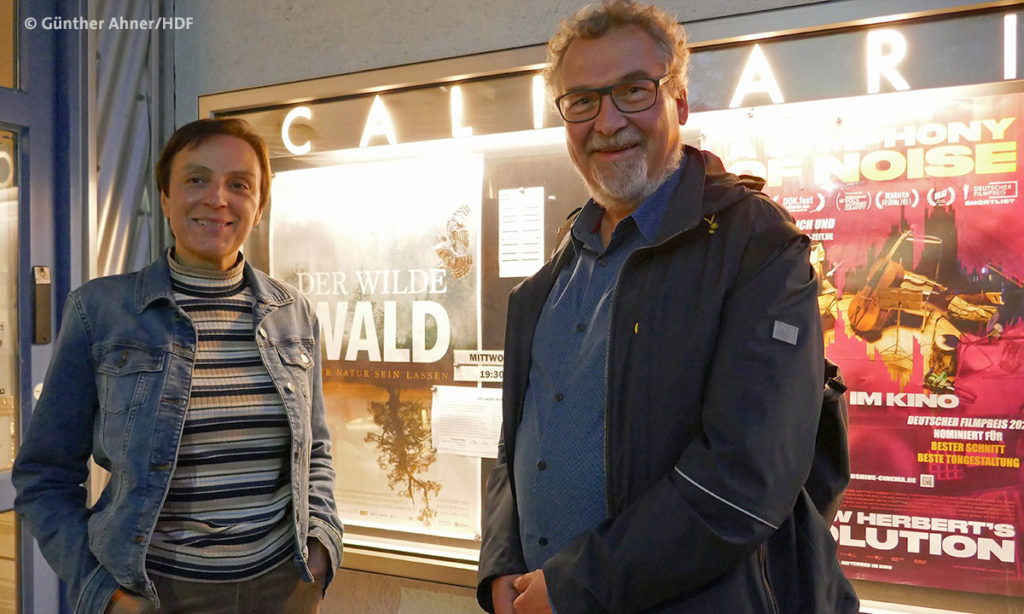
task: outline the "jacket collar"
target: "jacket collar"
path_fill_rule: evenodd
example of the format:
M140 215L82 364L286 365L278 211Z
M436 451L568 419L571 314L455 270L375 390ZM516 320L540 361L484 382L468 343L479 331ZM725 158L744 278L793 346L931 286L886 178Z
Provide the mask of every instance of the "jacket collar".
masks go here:
M759 190L764 184L764 180L757 177L727 173L721 160L710 152L702 151L687 145L683 153L685 161L680 179L661 224L656 243L660 243L677 234L695 227L705 218L717 213L749 194L753 190Z
M153 303L160 300L173 301L170 268L168 261L169 250L164 255L142 269L137 276L135 287L135 309L140 314ZM295 300L294 295L282 285L254 268L246 261L244 265L243 275L252 291L257 303L275 307L290 303Z

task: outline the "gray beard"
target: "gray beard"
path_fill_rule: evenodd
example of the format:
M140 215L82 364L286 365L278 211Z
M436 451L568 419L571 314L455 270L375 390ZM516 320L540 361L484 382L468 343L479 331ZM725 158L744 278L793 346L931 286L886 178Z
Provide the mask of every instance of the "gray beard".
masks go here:
M631 211L637 208L646 198L652 194L678 169L682 155L682 147L675 150L660 174L654 177L647 177L648 167L646 157L612 163L606 167L596 171L593 180L581 175L592 198L605 210L618 211Z

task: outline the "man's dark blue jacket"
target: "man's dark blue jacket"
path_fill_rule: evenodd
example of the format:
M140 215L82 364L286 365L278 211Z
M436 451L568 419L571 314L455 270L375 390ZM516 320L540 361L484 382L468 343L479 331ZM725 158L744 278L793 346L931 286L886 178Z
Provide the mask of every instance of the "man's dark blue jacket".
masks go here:
M858 601L838 565L829 528L803 489L811 466L822 396L823 342L817 303L817 283L808 261L808 239L803 235L784 241L758 266L740 268L746 248L756 236L792 218L758 191L761 182L725 173L718 158L686 146L684 170L654 245L636 250L624 265L612 298L605 418L605 461L608 519L579 537L543 565L550 600L558 614L657 612L701 612L815 614L858 612ZM500 575L528 572L522 560L512 467L537 318L559 270L572 260L572 246L565 245L537 274L520 284L510 296L506 333L502 439L497 466L488 479L478 593L481 606L493 612L489 584Z

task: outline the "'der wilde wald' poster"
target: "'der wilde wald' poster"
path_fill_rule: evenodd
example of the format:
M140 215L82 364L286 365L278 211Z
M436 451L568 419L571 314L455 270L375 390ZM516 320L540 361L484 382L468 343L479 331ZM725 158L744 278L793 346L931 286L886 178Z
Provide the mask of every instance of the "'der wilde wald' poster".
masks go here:
M296 286L315 308L321 325L324 393L337 476L336 499L345 525L465 539L478 538L480 529L479 459L437 453L431 446L431 386L452 384L453 350L478 349L479 297L478 245L483 161L480 155L445 155L429 157L379 160L281 172L274 178L270 247L271 275Z
M852 481L832 529L846 574L854 578L1013 596L1024 595L1021 539L1024 436L1024 210L1019 193L1024 94L957 88L707 113L694 118L704 136L702 146L722 156L731 171L767 177L766 193L789 210L812 240L812 263L821 276L819 302L828 356L839 363L849 386Z

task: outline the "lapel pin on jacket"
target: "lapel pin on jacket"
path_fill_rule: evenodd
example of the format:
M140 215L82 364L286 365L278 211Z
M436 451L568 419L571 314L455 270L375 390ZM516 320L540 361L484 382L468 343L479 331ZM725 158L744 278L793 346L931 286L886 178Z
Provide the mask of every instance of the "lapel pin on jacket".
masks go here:
M709 217L702 218L707 222L708 226L708 233L713 235L717 229L719 225L715 218L715 214L713 214Z

